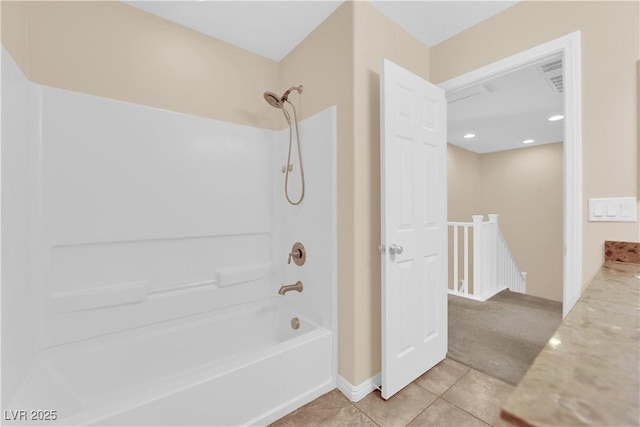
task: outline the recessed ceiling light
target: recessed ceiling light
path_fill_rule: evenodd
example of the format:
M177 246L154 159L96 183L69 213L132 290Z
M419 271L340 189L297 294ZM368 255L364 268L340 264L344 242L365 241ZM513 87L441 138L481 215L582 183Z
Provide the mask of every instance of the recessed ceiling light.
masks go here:
M476 135L472 133L467 133L469 134L465 134L464 137L466 139L470 139L475 137Z
M532 139L526 139L528 140L524 140L523 143L524 144L529 144L534 142L534 140Z
M565 117L562 115L555 115L548 118L549 121L556 121L561 120Z

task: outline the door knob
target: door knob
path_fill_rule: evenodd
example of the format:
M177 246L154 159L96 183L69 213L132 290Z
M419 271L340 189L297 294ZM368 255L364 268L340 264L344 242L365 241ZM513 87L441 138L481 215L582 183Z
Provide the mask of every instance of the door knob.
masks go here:
M389 247L389 252L391 255L398 254L402 254L403 250L403 247L399 245L393 244Z

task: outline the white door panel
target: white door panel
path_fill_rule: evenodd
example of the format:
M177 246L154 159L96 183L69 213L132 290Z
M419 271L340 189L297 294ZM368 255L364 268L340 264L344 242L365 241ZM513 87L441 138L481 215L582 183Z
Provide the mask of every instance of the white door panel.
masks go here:
M382 243L386 249L382 254L382 395L386 400L445 357L447 346L447 291L446 176L446 105L443 90L388 61L383 60L381 78L381 193Z

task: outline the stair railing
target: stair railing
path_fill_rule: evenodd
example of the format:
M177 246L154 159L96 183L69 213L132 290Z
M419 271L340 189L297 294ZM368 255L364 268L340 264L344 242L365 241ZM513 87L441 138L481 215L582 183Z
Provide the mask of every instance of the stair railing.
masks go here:
M509 289L515 292L526 293L526 273L520 271L513 255L498 225L498 214L488 214L489 220L484 222L484 215L474 215L472 223L460 222L448 222L449 226L452 230L452 281L448 293L483 301L505 289ZM463 244L462 251L459 246L460 230L463 234ZM460 257L463 261L462 278L460 280ZM469 244L470 236L472 240L472 245ZM468 271L471 266L472 272Z

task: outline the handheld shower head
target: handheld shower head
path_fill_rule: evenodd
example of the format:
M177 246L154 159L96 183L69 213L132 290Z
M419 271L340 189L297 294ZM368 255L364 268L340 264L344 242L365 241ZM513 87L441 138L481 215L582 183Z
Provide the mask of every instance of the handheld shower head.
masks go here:
M288 101L288 97L291 92L295 90L299 93L302 93L303 89L302 85L296 87L292 87L285 92L282 97L278 97L275 93L268 91L264 92L263 96L268 103L272 106L279 109L283 109L284 102Z
M304 86L300 85L289 88L281 97L270 91L264 91L263 96L270 105L278 109L281 109L289 126L289 145L287 159L287 165L282 170L285 175L285 197L288 202L294 206L300 204L304 198L305 188L305 184L301 153L300 148L300 137L298 129L298 122L295 107L287 98L292 91L296 91L301 94ZM285 106L285 102L290 104L293 111L296 137L301 184L301 195L297 201L290 200L289 191L289 174L292 169L291 157L293 140L292 137L293 134L291 118L287 109Z
M272 106L279 109L283 108L283 104L282 99L278 97L275 93L269 91L265 91L263 95L266 101Z

